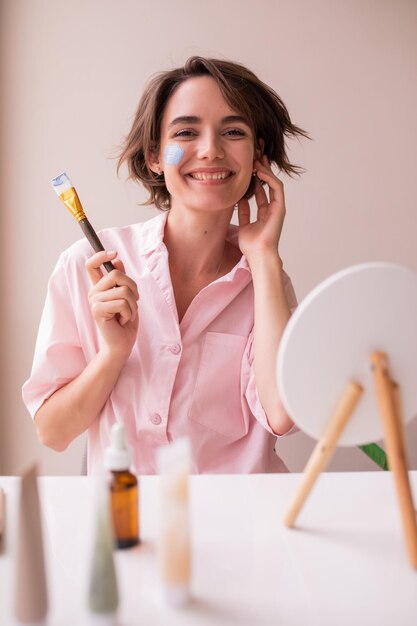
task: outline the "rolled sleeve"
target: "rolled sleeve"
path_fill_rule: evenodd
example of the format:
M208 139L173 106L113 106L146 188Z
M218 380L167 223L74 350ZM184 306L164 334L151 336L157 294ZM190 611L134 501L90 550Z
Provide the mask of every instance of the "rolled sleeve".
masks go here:
M252 414L259 423L271 434L276 435L269 425L266 414L259 398L256 385L253 361L253 331L249 337L243 358L241 375L243 394L243 411L247 419L249 414Z
M86 366L86 359L80 341L76 320L71 303L66 275L63 264L59 261L49 281L46 299L41 318L36 344L32 370L29 378L24 384L22 390L23 401L33 418L40 407L55 391L75 378Z

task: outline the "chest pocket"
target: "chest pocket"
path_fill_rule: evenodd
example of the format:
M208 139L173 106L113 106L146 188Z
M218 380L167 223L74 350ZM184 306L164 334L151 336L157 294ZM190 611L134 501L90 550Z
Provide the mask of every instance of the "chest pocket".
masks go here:
M243 414L241 399L242 395L241 384L241 366L247 339L243 336L212 332L208 332L205 338L189 415L190 419L220 434L233 440L239 439L248 432L248 418Z

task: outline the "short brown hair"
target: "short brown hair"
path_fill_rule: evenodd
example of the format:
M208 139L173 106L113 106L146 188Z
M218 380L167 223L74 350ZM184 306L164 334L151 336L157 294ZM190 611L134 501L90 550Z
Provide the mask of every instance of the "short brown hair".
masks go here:
M290 175L303 173L304 169L289 162L284 138L300 136L310 138L305 131L292 123L288 112L283 102L273 89L258 79L256 75L241 64L228 61L194 56L187 60L183 67L159 73L150 80L142 96L137 109L132 127L122 146L117 169L126 161L128 167L129 178L141 182L148 191L151 197L143 204L152 204L161 209L170 209L170 195L163 178L150 170L147 164L152 154L158 151L160 144L161 122L168 99L179 85L190 78L201 76L210 76L216 81L224 98L229 105L245 118L252 130L256 141L262 139L264 143L263 153L284 172ZM254 188L253 178L244 197L251 198Z

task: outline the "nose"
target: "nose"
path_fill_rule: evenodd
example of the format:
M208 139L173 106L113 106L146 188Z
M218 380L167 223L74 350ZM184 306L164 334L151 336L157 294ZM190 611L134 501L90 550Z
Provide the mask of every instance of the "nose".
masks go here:
M211 132L201 133L200 140L198 148L198 158L213 161L219 159L224 158L224 149L222 143L221 138L218 134L213 131L209 131Z

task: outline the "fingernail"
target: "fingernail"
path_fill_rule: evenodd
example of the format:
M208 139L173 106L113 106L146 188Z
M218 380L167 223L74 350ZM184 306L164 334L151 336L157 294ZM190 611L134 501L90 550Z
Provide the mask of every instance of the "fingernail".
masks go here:
M112 257L118 254L117 253L117 252L113 250L107 250L106 253L108 257Z

